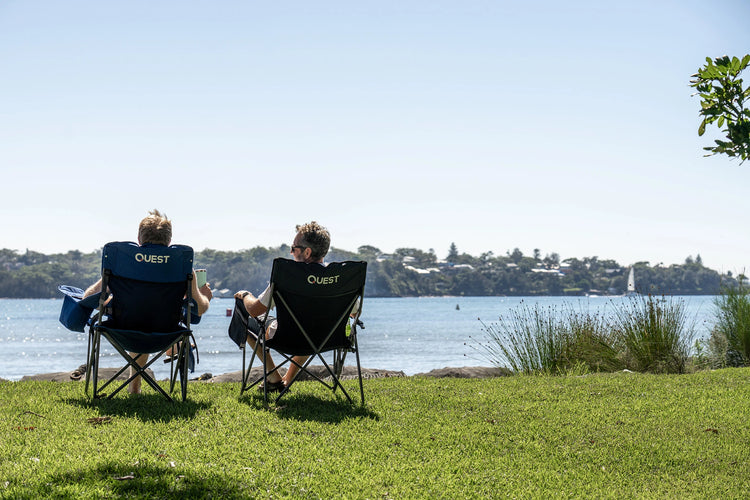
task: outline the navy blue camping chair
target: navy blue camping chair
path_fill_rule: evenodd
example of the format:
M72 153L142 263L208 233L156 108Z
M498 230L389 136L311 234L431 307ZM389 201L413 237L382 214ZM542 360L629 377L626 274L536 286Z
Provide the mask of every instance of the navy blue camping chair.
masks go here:
M104 390L112 384L114 388L108 397L114 396L137 376L170 401L172 397L147 373L146 369L173 346L177 346L178 355L171 360L169 391L173 392L178 376L180 380L182 401L187 397L187 374L192 356L191 345L195 341L187 319L192 317L194 303L191 296L193 273L193 249L187 246L140 245L130 242L113 242L104 246L102 258L102 289L111 292L101 294L97 315L89 330L89 343L87 359L86 393L91 379L93 386L93 398L107 397ZM114 375L100 386L98 376L102 337L106 338L127 363ZM155 354L142 368L128 352ZM116 387L117 378L129 368L134 367L134 374L123 383Z
M273 262L270 284L270 291L276 311L277 328L273 337L267 340L262 332L266 331L271 317L262 318L257 331L248 330L248 335L253 335L257 341L256 352L276 351L285 359L269 372L263 356L263 376L249 383L250 371L256 355L255 349L247 366L245 343L240 346L243 350L243 365L241 393L263 380L264 404L268 404L268 375L288 363L297 365L300 369L295 380L303 372L335 392L338 387L351 404L353 400L339 381L347 353L355 353L361 404L365 404L357 335L366 278L367 262L353 261L331 263L326 266L318 264L308 264L277 257ZM325 366L325 375L321 377L308 370L310 363L317 359ZM292 359L296 355L306 355L310 356L302 366ZM294 380L278 395L276 402L292 387ZM350 314L359 301L359 306L349 328ZM330 364L322 354L331 351L333 359Z

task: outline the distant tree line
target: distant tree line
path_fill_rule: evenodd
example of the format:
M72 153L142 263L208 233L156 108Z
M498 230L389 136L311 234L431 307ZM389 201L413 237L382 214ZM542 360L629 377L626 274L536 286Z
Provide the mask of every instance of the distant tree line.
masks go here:
M453 244L447 259L439 262L433 251L426 253L420 250L408 248L398 249L392 255L384 256L374 247L360 247L355 257L369 261L366 294L373 296L395 297L402 296L484 296L583 295L587 294L618 295L626 292L629 267L623 267L613 260L601 260L595 257L561 259L556 253L542 257L538 249L533 256L525 256L518 248L501 257L489 252L476 256L458 253ZM647 261L634 264L636 290L642 293L677 295L717 295L723 286L736 286L739 280L745 280L744 276L723 275L703 266L701 257L687 257L683 264L667 266L651 266Z
M488 251L476 257L461 252L452 243L447 260L438 259L434 250L424 251L412 248L401 248L389 255L372 246L362 246L355 252L333 248L326 261L363 260L368 261L368 275L365 294L374 297L432 296L573 295L595 294L612 295L625 293L628 269L611 260L603 260L596 257L572 258L563 260L555 253L542 257L538 249L529 257L517 249L499 257ZM0 252L0 298L38 298L61 297L56 286L63 284L85 288L100 277L101 251L85 253L76 250L58 254L44 254L28 250L23 253L3 248ZM277 257L289 257L289 245L275 247L259 247L238 251L203 250L195 253L195 268L208 268L208 277L213 289L226 295L240 289L260 292L268 282L272 260ZM634 264L636 287L642 293L683 295L720 293L722 285L732 286L747 279L742 275L734 276L730 273L723 275L702 265L701 257L689 257L680 265L662 266L641 262Z

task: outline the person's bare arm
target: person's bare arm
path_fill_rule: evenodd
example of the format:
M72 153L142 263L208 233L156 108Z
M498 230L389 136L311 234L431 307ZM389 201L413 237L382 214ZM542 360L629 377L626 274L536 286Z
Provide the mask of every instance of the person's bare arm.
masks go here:
M85 298L95 294L101 292L102 284L102 279L100 278L97 282L88 287L84 293L83 297Z
M236 292L235 297L242 300L245 307L248 313L253 317L257 317L267 312L267 307L258 300L253 294L245 290L243 290Z
M193 278L191 281L192 285L192 296L196 302L198 315L203 315L208 309L213 296L210 288L210 284L208 283L199 288L197 286L197 281L195 273L193 271Z

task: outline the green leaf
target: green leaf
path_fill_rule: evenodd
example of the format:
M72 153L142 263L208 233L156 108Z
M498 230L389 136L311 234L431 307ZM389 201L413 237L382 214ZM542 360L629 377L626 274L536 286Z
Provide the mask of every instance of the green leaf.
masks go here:
M720 76L720 73L717 67L713 66L706 68L703 72L702 77L705 79L711 79Z
M699 136L704 135L707 127L715 123L725 136L725 140L715 140L715 146L704 148L713 155L723 154L732 157L740 157L744 160L750 153L750 106L750 87L743 89L743 81L740 77L741 72L750 65L750 54L745 54L742 58L723 56L711 60L707 58L705 67L701 68L689 84L698 90L694 95L700 95L701 107L699 114L702 120L698 130Z
M726 55L725 55L715 59L715 63L717 66L721 66L725 67L729 65L730 63L730 58Z
M737 57L733 57L731 61L731 70L736 73L740 70L740 61Z

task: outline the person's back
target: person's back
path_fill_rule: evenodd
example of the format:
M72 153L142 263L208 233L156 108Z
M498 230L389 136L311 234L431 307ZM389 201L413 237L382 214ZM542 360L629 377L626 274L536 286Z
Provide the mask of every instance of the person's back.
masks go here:
M110 276L108 287L112 294L112 300L110 304L110 319L106 324L116 328L149 332L171 332L181 329L181 305L187 291L186 282L168 283L151 282L131 279L120 276ZM142 252L148 254L148 247L141 246Z
M136 283L125 279L113 279L105 292L113 294L110 303L112 313L107 324L116 328L149 332L172 332L180 329L180 305L165 312L163 304L179 304L187 291L183 283L172 288L161 286L150 288L142 283L137 284L141 288L134 290ZM151 210L149 215L140 221L138 231L138 245L146 251L150 248L163 248L171 245L172 233L172 225L170 220L157 210ZM200 316L208 309L212 294L208 283L199 288L193 271L191 295L196 303L196 312ZM102 291L102 281L101 279L85 290L84 298ZM140 393L140 378L135 378L130 387L130 393ZM136 358L140 365L146 364L148 354L143 354Z

